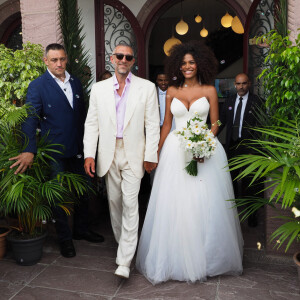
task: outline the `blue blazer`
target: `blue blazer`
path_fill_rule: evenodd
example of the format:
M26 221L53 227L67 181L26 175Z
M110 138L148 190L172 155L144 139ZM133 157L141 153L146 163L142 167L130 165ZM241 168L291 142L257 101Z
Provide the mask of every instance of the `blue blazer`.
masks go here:
M47 141L53 144L60 144L64 147L52 147L64 153L62 154L53 154L52 157L72 157L83 154L83 144L84 124L86 116L86 112L84 104L82 85L78 79L71 75L70 82L73 93L73 109L66 96L59 86L47 70L43 75L31 82L28 88L26 103L30 105L33 109L33 113L26 120L22 126L22 131L28 138L28 143L23 152L29 152L36 153L37 149L36 132L37 128L41 128L41 136L48 134Z

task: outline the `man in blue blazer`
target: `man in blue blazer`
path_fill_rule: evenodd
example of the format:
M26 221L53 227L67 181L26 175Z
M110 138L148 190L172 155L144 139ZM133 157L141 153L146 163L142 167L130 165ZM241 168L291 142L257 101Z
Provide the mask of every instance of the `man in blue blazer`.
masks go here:
M9 160L17 160L10 168L17 167L15 174L22 173L33 164L34 155L37 153L36 136L36 129L40 126L42 137L48 134L47 139L50 143L64 145L55 147L62 154L52 154L57 162L51 162L52 176L54 177L60 172L67 171L83 175L85 176L83 154L83 144L84 124L86 116L86 112L83 99L83 92L81 83L77 78L71 75L66 71L67 59L67 55L63 46L59 44L51 44L46 47L44 61L47 66L47 71L37 79L30 83L27 94L26 103L31 105L34 110L34 115L29 116L22 126L23 133L28 137L28 143L22 154ZM103 237L93 232L88 229L88 200L86 194L80 200L78 205L75 205L73 239L83 239L93 242L103 242ZM56 230L61 250L61 254L65 257L72 257L76 255L75 249L72 240L72 232L68 224L67 216L61 208L57 208L53 210L55 221Z

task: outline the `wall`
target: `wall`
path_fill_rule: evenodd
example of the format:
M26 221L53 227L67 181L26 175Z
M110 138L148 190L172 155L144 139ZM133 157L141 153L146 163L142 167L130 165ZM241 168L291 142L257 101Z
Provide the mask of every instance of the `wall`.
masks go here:
M146 2L148 0L120 0L120 2L124 3L135 16L137 16L143 6Z
M300 31L296 29L300 28L300 9L299 0L288 0L288 29L291 30L291 39L293 40L297 37L300 32Z
M20 5L22 20L22 24L23 42L29 41L35 43L42 44L44 47L51 43L60 42L60 36L58 20L57 11L57 0L21 0Z
M84 25L82 33L85 34L84 45L85 43L85 49L90 55L90 64L92 73L92 77L95 82L95 67L96 63L95 52L95 26L94 5L94 0L77 0L78 2L78 6L81 10L82 14L82 24Z

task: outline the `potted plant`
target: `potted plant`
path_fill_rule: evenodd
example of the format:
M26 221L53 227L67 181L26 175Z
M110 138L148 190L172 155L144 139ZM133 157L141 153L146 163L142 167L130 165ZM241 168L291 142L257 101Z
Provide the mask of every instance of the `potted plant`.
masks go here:
M67 214L70 214L69 206L74 198L74 192L78 195L86 191L86 181L82 176L70 173L61 173L55 178L51 178L50 173L49 161L54 160L51 155L58 150L51 149L53 145L45 144L45 138L38 139L38 150L32 167L23 174L14 174L15 170L10 168L11 163L8 159L15 156L22 151L25 145L22 142L22 133L18 128L27 116L28 110L26 106L18 107L9 103L4 100L0 100L0 150L1 154L0 161L0 211L6 215L12 214L16 216L18 220L18 225L13 227L15 230L8 236L8 240L12 243L12 249L17 263L24 265L30 265L35 263L41 258L43 241L46 235L43 225L52 217L52 208L59 206L64 209ZM36 250L31 249L31 245L38 246Z
M25 101L27 90L29 83L45 71L45 66L42 61L43 51L42 46L28 43L23 45L23 50L12 51L0 44L0 173L0 212L5 215L12 215L17 217L17 224L13 227L14 231L6 238L11 242L14 255L18 263L24 265L30 265L35 263L41 258L43 241L46 235L43 224L52 218L52 209L56 206L60 206L68 215L70 211L69 206L76 195L80 195L89 188L85 179L79 175L68 173L62 173L51 179L49 163L53 159L52 154L59 151L53 149L53 145L45 144L45 138L39 139L37 130L38 149L32 167L23 174L14 174L14 170L10 168L12 162L8 159L16 156L25 148L26 140L20 129L21 125L32 110L26 105L22 105ZM37 251L30 248L32 243L37 246Z
M285 245L285 252L300 239L300 197L299 193L300 187L300 109L300 33L294 43L290 42L289 36L281 36L277 31L272 31L257 39L257 43L263 43L269 46L268 54L265 60L265 68L259 76L265 89L267 117L266 126L252 129L260 134L259 138L247 141L247 145L257 152L252 155L242 155L233 159L230 163L231 169L244 168L237 179L247 176L252 176L251 186L261 181L264 183L264 191L269 195L266 199L257 197L236 200L237 206L242 206L247 204L247 208L243 210L242 220L246 218L254 211L266 204L266 211L276 209L278 213L276 219L281 219L281 224L270 234L270 241L275 243L277 249ZM296 249L295 260L300 258L300 253ZM299 276L300 280L300 267L298 267Z
M24 44L22 49L14 51L11 49L4 46L4 44L0 44L0 98L11 103L15 103L19 106L24 104L25 102L27 90L29 83L45 72L46 67L42 60L43 54L43 49L41 45L30 43L28 42Z
M7 235L11 232L11 228L8 226L4 225L0 225L0 260L5 256L6 250L6 243L7 245L6 239Z

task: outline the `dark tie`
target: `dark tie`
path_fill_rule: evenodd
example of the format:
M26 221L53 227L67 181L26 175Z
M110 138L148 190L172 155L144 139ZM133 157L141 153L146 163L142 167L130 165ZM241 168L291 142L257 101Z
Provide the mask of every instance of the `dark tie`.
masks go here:
M233 141L237 141L239 138L239 132L240 122L242 106L242 102L243 98L241 96L239 99L239 104L238 104L236 112L233 126L232 137Z

